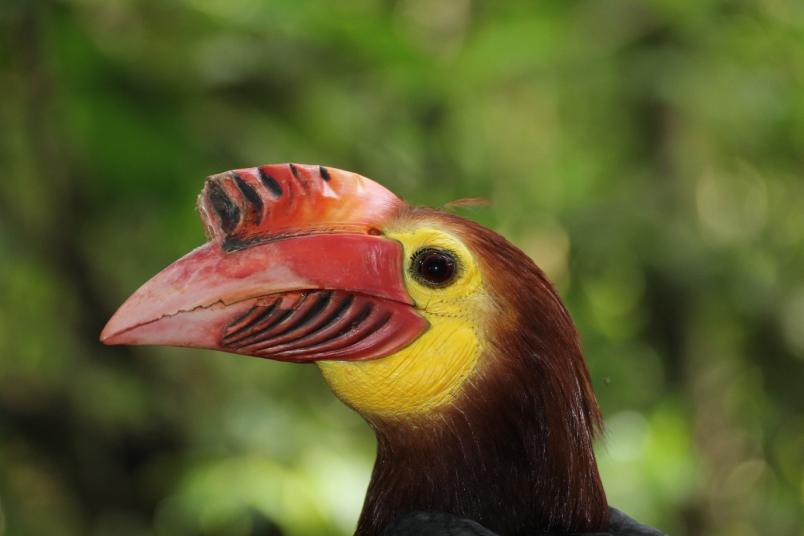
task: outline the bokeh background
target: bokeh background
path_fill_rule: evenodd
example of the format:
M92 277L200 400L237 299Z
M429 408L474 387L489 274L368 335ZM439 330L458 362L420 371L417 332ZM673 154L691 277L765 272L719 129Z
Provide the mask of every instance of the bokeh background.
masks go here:
M115 307L146 278L205 239L193 205L206 174L273 161L319 163L356 171L376 179L413 202L437 206L465 196L486 196L494 205L463 213L509 236L539 262L557 284L576 320L608 427L597 453L611 504L676 535L801 535L804 521L804 4L798 0L441 0L224 0L3 0L0 4L0 470L0 535L267 535L346 535L353 530L373 460L374 440L367 426L329 393L316 369L191 350L101 347L96 336Z

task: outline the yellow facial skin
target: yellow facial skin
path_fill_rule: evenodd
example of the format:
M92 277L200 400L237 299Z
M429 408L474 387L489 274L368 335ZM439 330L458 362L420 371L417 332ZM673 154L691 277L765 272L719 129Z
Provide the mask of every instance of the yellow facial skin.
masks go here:
M480 322L488 303L477 264L471 253L455 236L422 223L415 227L391 229L384 235L401 242L405 256L405 285L418 310L429 322L431 327L409 346L393 355L371 361L318 361L322 374L335 393L346 403L367 417L402 418L411 415L429 415L454 400L463 384L478 367L484 339ZM410 271L411 256L425 246L449 250L457 257L459 266L457 276L450 285L440 288L431 288L414 279Z

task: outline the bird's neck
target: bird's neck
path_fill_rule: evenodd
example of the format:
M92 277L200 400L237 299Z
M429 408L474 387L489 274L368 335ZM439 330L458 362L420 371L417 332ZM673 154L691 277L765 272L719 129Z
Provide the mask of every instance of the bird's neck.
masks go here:
M524 375L510 373L488 377L467 387L455 405L438 414L416 422L373 422L378 441L377 457L356 536L380 535L384 527L401 515L416 510L444 512L474 520L499 534L511 536L552 532L584 532L604 529L608 524L607 503L598 472L592 447L593 425L585 420L583 410L571 407L578 399L579 393L535 390Z

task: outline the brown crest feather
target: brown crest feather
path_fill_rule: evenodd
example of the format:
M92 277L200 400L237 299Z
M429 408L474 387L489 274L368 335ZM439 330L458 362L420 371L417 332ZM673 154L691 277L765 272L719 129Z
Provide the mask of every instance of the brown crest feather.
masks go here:
M493 204L491 200L480 197L469 197L465 198L461 198L448 202L443 205L443 209L449 210L459 208L469 208L488 207Z

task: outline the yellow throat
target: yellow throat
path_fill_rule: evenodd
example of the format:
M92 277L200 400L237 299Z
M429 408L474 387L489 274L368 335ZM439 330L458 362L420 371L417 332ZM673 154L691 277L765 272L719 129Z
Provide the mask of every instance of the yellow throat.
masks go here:
M405 253L404 275L406 287L418 310L430 323L429 329L410 345L395 354L380 359L365 361L320 361L318 365L325 379L338 397L361 414L386 418L401 418L412 415L428 415L454 401L462 386L477 370L482 353L484 337L480 321L485 315L489 301L484 290L482 278L475 259L463 243L451 233L429 227L425 221L414 228L393 228L384 235L401 242ZM411 274L411 256L417 251L428 246L451 251L458 260L459 271L454 282L445 288L432 288L419 283Z

